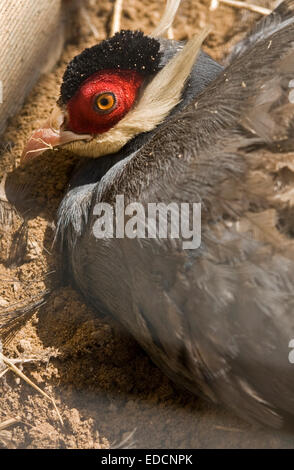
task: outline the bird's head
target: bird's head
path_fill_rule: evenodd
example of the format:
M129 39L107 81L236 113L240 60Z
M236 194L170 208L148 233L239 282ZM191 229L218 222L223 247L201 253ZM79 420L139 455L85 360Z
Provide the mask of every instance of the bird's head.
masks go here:
M65 70L59 99L50 117L41 129L36 130L29 140L23 153L22 162L31 159L50 149L63 146L79 155L96 158L119 151L126 143L139 134L150 131L160 124L180 101L183 88L198 54L206 32L192 39L162 68L161 63L161 43L158 37L164 32L171 22L179 1L170 0L167 4L167 9L153 37L145 35L138 31L120 31L111 38L85 50L71 61Z

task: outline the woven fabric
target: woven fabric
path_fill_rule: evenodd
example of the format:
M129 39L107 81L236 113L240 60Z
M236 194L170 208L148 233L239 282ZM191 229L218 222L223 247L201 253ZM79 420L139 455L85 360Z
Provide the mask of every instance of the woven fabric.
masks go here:
M62 0L0 0L0 78L1 82L0 91L0 135L4 130L8 119L18 111L28 93L39 77L41 73L51 68L58 58L62 49L63 41Z

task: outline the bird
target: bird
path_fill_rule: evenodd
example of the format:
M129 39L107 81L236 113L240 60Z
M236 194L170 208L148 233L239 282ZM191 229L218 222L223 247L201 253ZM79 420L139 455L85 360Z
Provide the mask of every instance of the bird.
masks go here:
M170 1L156 32L150 36L138 31L122 31L81 53L70 62L64 74L59 99L52 114L42 128L35 131L23 152L22 163L41 157L44 151L50 149L54 166L54 151L61 146L82 157L56 215L56 241L62 255L64 275L96 310L111 314L123 324L157 365L171 380L195 394L229 409L249 421L278 429L294 425L294 367L291 355L294 345L293 153L294 81L294 0L285 0L269 16L262 18L234 48L224 68L200 49L207 30L185 43L161 38L175 14L179 2ZM196 248L183 249L183 236L147 236L147 221L143 222L144 236L124 236L116 236L110 231L97 238L97 206L115 210L118 196L123 196L125 205L135 204L147 210L148 204L196 204L201 207L201 240ZM172 214L166 222L172 230Z

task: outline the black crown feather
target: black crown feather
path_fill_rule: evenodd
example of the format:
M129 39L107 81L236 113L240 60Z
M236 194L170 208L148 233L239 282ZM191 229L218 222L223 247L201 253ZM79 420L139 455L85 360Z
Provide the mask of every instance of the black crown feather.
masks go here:
M159 41L153 38L146 36L140 31L121 30L111 38L103 41L97 45L86 49L81 53L72 59L65 71L61 88L61 94L60 98L61 102L65 104L72 98L83 82L93 74L101 70L111 69L124 70L136 70L145 76L152 74L158 71L161 54Z

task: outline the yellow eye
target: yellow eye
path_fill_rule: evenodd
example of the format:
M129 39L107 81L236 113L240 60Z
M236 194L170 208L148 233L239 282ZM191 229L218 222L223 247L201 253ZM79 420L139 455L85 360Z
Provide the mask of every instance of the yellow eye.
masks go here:
M115 107L116 101L115 96L112 92L108 92L106 93L102 93L97 96L95 100L95 107L98 111L103 112L109 112Z

